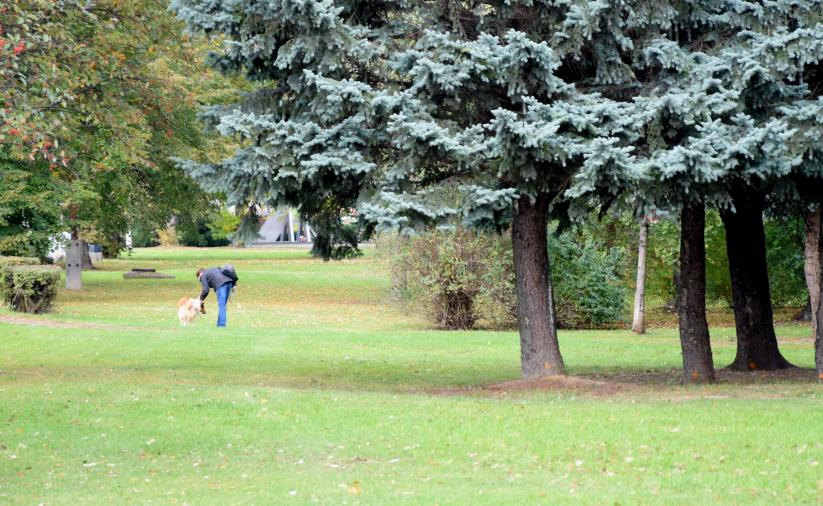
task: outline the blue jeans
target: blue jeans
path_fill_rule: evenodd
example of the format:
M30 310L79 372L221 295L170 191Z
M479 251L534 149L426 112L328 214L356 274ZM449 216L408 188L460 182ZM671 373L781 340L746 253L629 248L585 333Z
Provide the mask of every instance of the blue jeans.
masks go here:
M227 315L226 311L227 309L227 304L233 284L227 282L217 289L216 292L218 304L218 310L217 327L226 327Z

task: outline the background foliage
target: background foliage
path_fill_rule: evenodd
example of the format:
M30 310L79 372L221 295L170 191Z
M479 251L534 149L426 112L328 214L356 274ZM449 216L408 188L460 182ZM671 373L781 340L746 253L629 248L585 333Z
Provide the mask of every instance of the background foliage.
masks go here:
M447 328L470 328L474 326L498 329L516 328L516 303L511 238L507 235L479 234L459 229L455 231L433 231L410 237L383 233L378 240L378 251L389 267L392 278L392 293L399 303L423 310L433 324ZM625 325L630 313L635 282L639 226L632 216L626 214L593 216L560 234L550 234L549 248L558 322L560 328L605 328ZM772 218L766 221L767 248L773 304L777 307L799 308L806 304L808 295L803 274L803 228L800 220ZM647 308L675 312L679 246L679 224L665 216L650 226L647 256ZM730 309L732 301L724 230L718 212L708 212L706 221L707 277L707 301L711 305Z
M517 313L511 240L510 235L482 234L459 228L453 231L435 231L410 237L382 234L378 243L381 256L387 260L392 272L394 294L406 305L423 309L434 324L446 328L471 328L476 325L487 328L510 329L517 326ZM554 286L559 326L565 328L608 327L622 324L625 319L628 288L617 275L625 260L625 251L618 246L604 251L596 246L590 230L578 229L549 237L549 249L555 277Z
M133 227L152 229L164 226L173 215L201 215L215 197L208 197L169 160L174 154L201 158L222 153L225 142L204 135L196 118L200 100L220 101L228 82L208 70L201 61L211 42L182 34L182 25L173 19L164 0L104 0L86 3L73 0L11 0L0 7L0 157L5 172L13 171L15 180L0 186L0 227L6 226L0 239L0 251L44 255L48 248L45 238L57 230L72 230L73 234L90 242L102 243L109 254L123 249L126 232ZM33 204L27 206L13 200L22 190ZM27 243L29 251L22 251L14 244Z

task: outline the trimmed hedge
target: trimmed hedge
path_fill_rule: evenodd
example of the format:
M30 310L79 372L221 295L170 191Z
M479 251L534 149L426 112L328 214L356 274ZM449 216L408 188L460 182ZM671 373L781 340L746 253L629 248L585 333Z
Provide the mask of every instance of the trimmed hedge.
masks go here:
M42 313L50 309L57 295L57 289L60 279L60 269L48 266L15 266L4 270L3 280L4 290L4 302L14 311L33 313Z
M0 257L0 293L3 303L15 311L31 313L41 313L50 309L57 294L57 288L60 278L60 270L52 266L41 266L36 258L18 257Z
M24 265L39 265L40 263L39 259L32 257L3 256L2 256L0 256L0 270L6 267Z
M31 265L38 265L41 263L38 259L30 257L0 256L0 299L6 305L6 285L5 281L6 271L14 266Z

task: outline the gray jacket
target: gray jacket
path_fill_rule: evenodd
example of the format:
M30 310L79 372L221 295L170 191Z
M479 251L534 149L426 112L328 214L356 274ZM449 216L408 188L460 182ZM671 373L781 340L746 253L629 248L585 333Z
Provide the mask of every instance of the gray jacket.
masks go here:
M200 301L205 300L209 293L210 289L214 289L216 291L226 283L232 283L233 281L222 273L220 268L214 268L206 269L201 273L200 278L202 289L200 296Z

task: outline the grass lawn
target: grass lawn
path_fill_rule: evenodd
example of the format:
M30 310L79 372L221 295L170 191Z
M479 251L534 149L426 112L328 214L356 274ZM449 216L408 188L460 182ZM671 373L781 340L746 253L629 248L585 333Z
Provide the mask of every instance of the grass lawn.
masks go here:
M61 293L55 313L33 318L0 309L0 504L579 504L785 504L823 504L823 388L811 382L813 375L723 374L721 383L705 388L678 385L679 345L676 329L655 329L641 338L624 331L560 332L561 347L572 378L525 384L519 381L519 342L515 332L447 332L430 330L424 321L386 304L387 276L373 257L329 264L309 258L305 249L157 249L137 250L132 257L105 261L101 270L84 273L85 290L76 294ZM239 293L229 305L229 329L213 329L216 307L214 293L207 300L208 314L189 329L176 322L176 300L199 293L195 269L232 261L241 277ZM779 326L780 347L790 361L805 368L813 365L812 343L807 326ZM712 328L716 365L725 366L734 356L734 328ZM122 272L142 265L178 276L172 280L123 280Z

